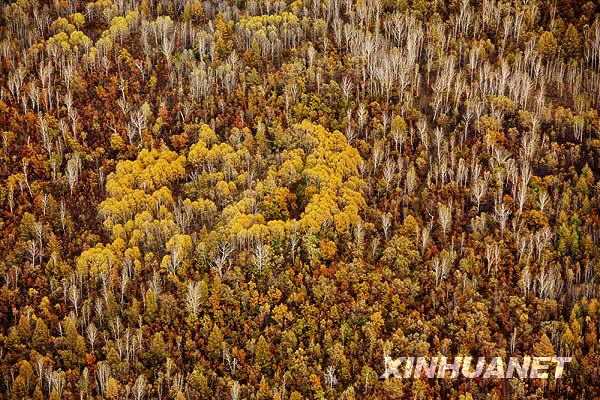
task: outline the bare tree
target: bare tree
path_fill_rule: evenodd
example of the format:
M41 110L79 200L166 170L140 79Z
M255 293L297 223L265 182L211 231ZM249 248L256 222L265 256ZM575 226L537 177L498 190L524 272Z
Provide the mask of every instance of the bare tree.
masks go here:
M213 257L212 264L213 269L216 270L220 277L223 278L224 270L228 262L229 256L233 253L234 249L230 243L226 242L221 242L218 247L217 254Z
M438 217L442 231L445 238L447 232L451 228L452 219L452 210L451 212L452 202L449 206L438 202Z
M353 86L351 80L348 78L350 77L345 76L342 81L342 86L341 84L342 92L346 100L347 102Z
M517 197L518 201L519 209L519 214L521 214L526 201L528 189L528 184L530 180L531 176L531 170L528 163L526 163L521 170L521 173L519 183L519 189Z
M146 116L143 110L141 109L140 109L130 115L130 122L133 127L137 130L137 135L140 140L141 140L143 128L144 130L146 126ZM130 143L131 145L132 143L133 137L129 137Z
M421 251L423 254L425 250L429 241L430 235L430 227L426 226L421 230Z
M332 390L334 386L336 386L338 382L338 380L335 373L335 367L331 366L329 366L326 371L325 376L325 382L328 387L329 385L329 389Z
M100 393L103 397L106 391L107 385L111 373L110 367L106 361L101 361L97 364L96 373L97 379L100 390Z
M549 198L547 191L543 190L539 192L538 197L538 203L541 211L543 212L548 202Z
M405 190L406 194L412 195L416 187L417 183L417 177L415 168L413 164L411 163L410 167L409 167L406 175L405 186Z
M432 261L434 270L436 287L438 287L442 281L446 278L449 270L449 258L442 256L437 256Z
M181 256L178 249L174 246L171 252L169 261L167 265L168 270L170 274L176 275L180 265L182 261Z
M501 232L501 236L503 236L507 220L511 213L510 211L505 205L502 201L496 201L495 208L495 218L498 223L499 223Z
M487 190L487 183L485 179L480 178L474 183L472 187L471 192L473 198L476 202L477 211L479 212L481 201Z
M66 170L66 174L71 194L73 194L74 188L78 181L81 168L81 161L78 155L75 154L68 160Z
M389 189L390 185L393 181L396 167L396 163L390 160L388 160L385 164L383 171L383 177L386 184L386 189L390 190Z
M268 264L268 259L270 252L270 247L260 242L256 244L253 253L253 263L259 274L262 274L263 270Z
M87 337L91 347L92 353L94 352L94 347L96 340L98 331L97 330L97 329L93 323L90 323L87 327L86 331Z
M133 387L133 395L135 400L143 400L145 394L146 388L146 379L144 375L140 374L136 380Z
M389 236L389 230L391 226L391 215L389 212L382 214L381 218L382 224L382 228L384 232L385 239L388 240Z
M188 282L187 288L186 301L186 306L188 311L193 317L197 316L200 308L201 292L201 288L198 282Z
M500 249L497 243L491 244L487 243L485 252L487 263L487 273L489 274L497 265L499 261L500 255Z
M239 400L240 396L240 386L238 382L236 381L234 381L231 388L231 396L232 400Z
M78 315L78 308L80 297L80 293L79 289L76 285L72 285L70 288L69 293L69 297L75 309L75 314Z
M364 105L361 103L358 108L357 112L357 116L358 120L359 130L362 131L366 122L368 117L368 113ZM366 130L365 132L365 137L366 135Z
M31 240L30 239L27 243L27 250L31 258L32 264L32 268L35 268L35 261L39 251L38 247L35 241Z

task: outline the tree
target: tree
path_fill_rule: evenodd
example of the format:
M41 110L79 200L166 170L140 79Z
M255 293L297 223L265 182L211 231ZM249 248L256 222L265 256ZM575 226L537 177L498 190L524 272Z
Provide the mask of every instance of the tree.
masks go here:
M409 274L409 267L415 264L420 258L419 252L417 250L414 242L405 236L398 235L394 235L388 242L383 252L382 260L392 266L401 276Z
M120 398L120 384L115 378L111 377L108 380L105 395L107 399L116 400Z
M392 138L394 142L395 148L396 151L401 152L404 142L406 138L407 125L405 120L400 116L396 115L392 120L391 127L391 132Z
M28 394L27 385L24 377L19 374L15 379L12 386L12 396L11 396L14 400L23 399L27 398Z
M561 43L561 47L566 57L576 59L580 57L581 53L581 37L577 29L570 23L566 30L565 35Z
M157 366L163 363L167 356L167 347L163 337L163 333L159 331L155 333L152 337L150 345L147 356L150 365Z
M445 238L447 232L451 227L452 219L451 204L449 205L438 203L438 217L442 231Z
M44 351L50 343L50 334L48 328L46 324L42 318L36 318L35 327L32 338L32 344L35 349L39 351Z
M207 296L207 288L205 282L201 281L202 282L189 282L187 288L186 303L188 312L193 321L197 318L202 302L206 300Z
M255 345L255 351L254 349L255 357L255 363L258 367L262 369L267 367L272 360L271 352L270 347L266 339L261 335L258 339Z
M218 325L214 324L209 336L208 341L208 349L213 357L214 358L218 358L220 355L223 347L224 339L223 335Z
M36 1L3 2L0 30L0 267L0 369L3 377L2 398L105 398L243 398L254 399L349 398L498 398L509 391L514 398L593 398L600 390L597 380L598 272L600 138L599 104L600 28L597 2L568 0L554 2L385 0L331 1ZM578 373L565 373L559 383L503 381L433 383L424 379L379 381L382 355L525 354L532 348L535 353L576 356Z
M556 354L554 347L551 342L547 335L543 333L540 338L538 342L534 346L534 352L536 356L550 357Z
M538 40L537 46L537 50L539 54L546 58L549 58L556 54L558 43L553 33L548 31L544 31L540 36Z

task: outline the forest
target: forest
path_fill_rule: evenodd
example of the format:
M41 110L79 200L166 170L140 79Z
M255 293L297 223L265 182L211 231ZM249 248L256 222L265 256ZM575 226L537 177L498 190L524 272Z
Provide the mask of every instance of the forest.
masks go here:
M106 400L497 399L600 399L600 2L580 0L5 0L0 9L0 400ZM561 379L381 379L385 357L414 356L572 356Z

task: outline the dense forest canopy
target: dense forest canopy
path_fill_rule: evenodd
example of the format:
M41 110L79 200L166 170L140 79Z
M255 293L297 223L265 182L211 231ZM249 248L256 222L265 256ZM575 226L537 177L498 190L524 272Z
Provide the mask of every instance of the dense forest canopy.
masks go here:
M594 398L600 395L600 246L600 3L581 0L96 0L16 0L1 5L0 24L0 399L407 399ZM460 356L573 356L562 379L381 379L385 356Z

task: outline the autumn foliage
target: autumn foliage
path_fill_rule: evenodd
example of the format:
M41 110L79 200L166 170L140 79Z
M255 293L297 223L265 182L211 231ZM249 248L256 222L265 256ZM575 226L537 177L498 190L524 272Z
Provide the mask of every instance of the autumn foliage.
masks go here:
M599 376L600 266L600 5L590 0L547 1L301 0L290 1L136 0L61 1L17 0L1 5L0 30L0 399L363 399L594 398L600 396ZM384 355L559 356L574 357L560 380L381 379Z

